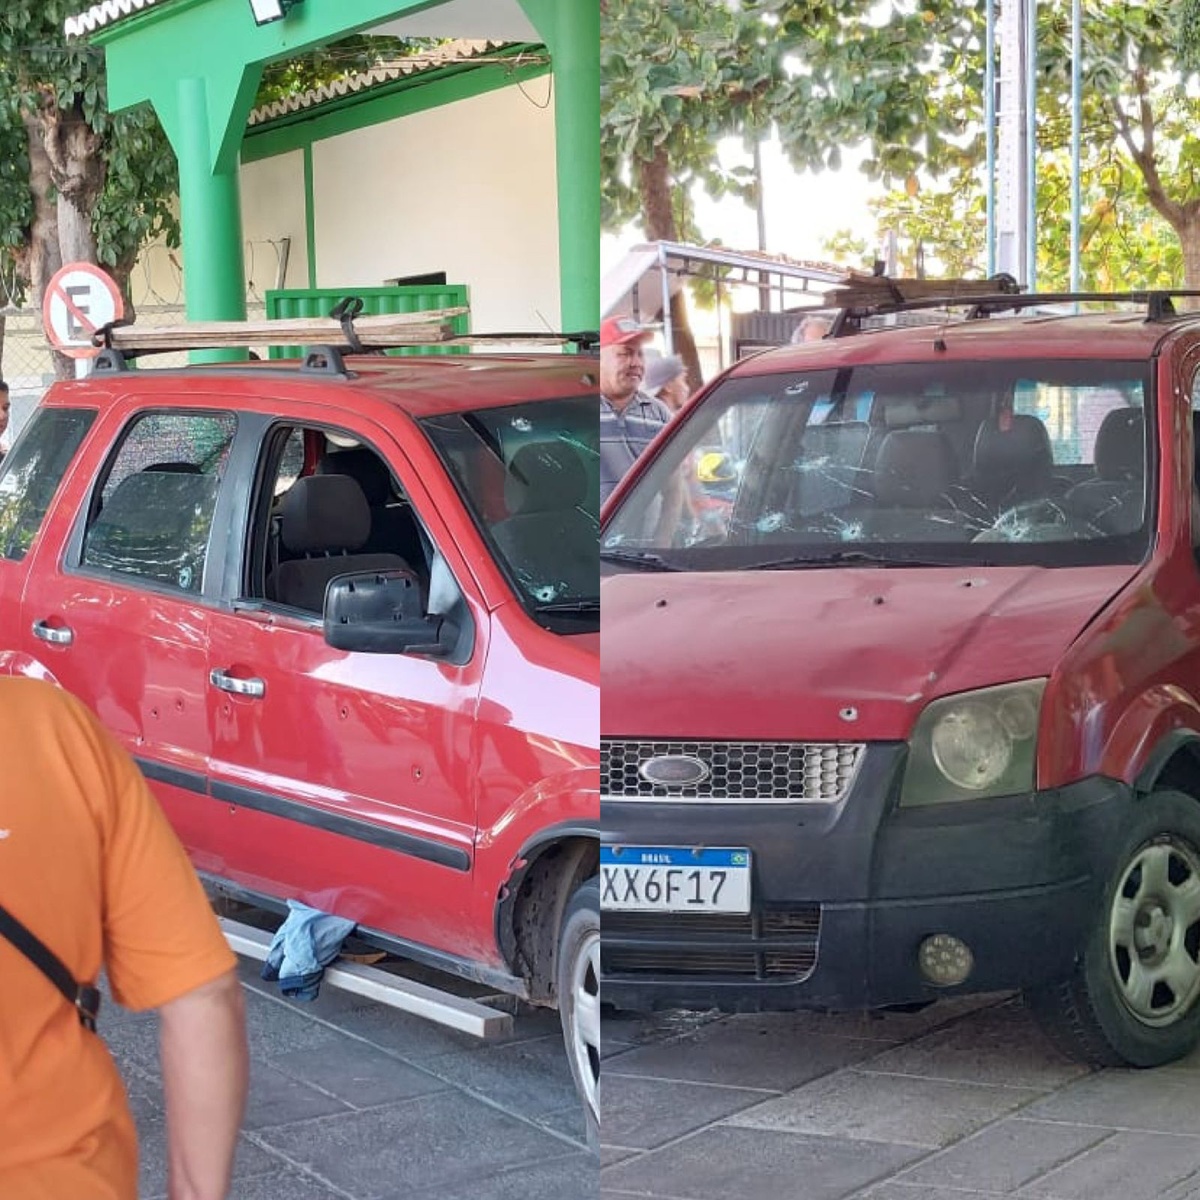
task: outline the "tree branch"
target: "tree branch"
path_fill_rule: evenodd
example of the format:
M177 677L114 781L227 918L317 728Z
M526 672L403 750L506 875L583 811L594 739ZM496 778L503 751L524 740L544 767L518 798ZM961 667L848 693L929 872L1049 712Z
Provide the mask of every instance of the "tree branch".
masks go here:
M1112 103L1118 131L1143 177L1149 202L1171 225L1178 232L1187 218L1182 206L1168 197L1156 160L1155 141L1155 121L1149 97L1145 70L1139 66L1134 76L1139 112L1138 122L1141 136L1140 145L1135 137L1131 119L1115 98Z

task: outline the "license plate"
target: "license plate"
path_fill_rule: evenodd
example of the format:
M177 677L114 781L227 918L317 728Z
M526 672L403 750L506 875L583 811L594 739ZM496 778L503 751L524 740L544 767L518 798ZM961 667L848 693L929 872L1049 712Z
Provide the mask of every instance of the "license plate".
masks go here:
M748 913L750 909L750 851L743 848L714 848L694 849L669 847L601 846L601 909L611 911Z

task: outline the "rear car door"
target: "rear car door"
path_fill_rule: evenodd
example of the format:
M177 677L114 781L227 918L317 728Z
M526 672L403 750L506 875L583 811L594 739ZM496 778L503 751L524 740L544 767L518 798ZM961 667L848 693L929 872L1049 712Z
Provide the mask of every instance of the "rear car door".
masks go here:
M211 787L236 826L226 874L243 889L280 898L299 898L405 940L474 959L495 953L491 929L465 935L476 829L474 722L486 647L487 612L458 582L464 566L450 562L440 547L453 539L391 435L368 421L339 412L336 428L321 407L278 400L258 420L256 460L244 473L256 481L242 499L250 532L243 557L226 580L231 602L211 621L209 715L212 738ZM340 651L325 641L321 612L325 583L332 574L378 568L412 568L424 594L456 608L464 632L458 652L442 657ZM351 513L370 511L370 537ZM363 458L373 461L375 486L363 472Z
M97 432L108 448L94 456L97 470L60 505L46 537L36 540L19 623L24 652L41 672L84 700L137 759L185 842L201 862L220 851L210 843L213 827L206 797L209 742L205 707L209 603L220 582L211 568L210 541L228 453L238 422L232 412L195 408L183 397L157 397L153 408L114 407Z

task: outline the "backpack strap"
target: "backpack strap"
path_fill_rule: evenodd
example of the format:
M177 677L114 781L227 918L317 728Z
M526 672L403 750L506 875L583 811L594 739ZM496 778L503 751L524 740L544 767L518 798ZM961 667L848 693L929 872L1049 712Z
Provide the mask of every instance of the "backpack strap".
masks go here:
M101 998L97 987L78 982L64 963L23 924L0 904L0 935L8 940L36 966L54 985L77 1011L82 1025L95 1033Z

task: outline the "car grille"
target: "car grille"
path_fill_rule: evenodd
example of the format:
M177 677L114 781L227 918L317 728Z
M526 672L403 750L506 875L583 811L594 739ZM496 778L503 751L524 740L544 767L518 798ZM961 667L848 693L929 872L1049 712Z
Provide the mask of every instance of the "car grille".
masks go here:
M654 976L661 978L735 978L777 982L800 982L809 976L815 966L820 927L820 907L812 904L798 909L761 911L745 915L711 914L654 914L611 912L601 914L601 974L608 977Z
M601 740L602 796L609 799L654 798L777 802L796 801L838 802L847 794L863 756L864 745L848 743L738 742ZM680 786L651 783L639 775L639 769L649 758L679 756L697 759L706 765L709 776L699 783Z

